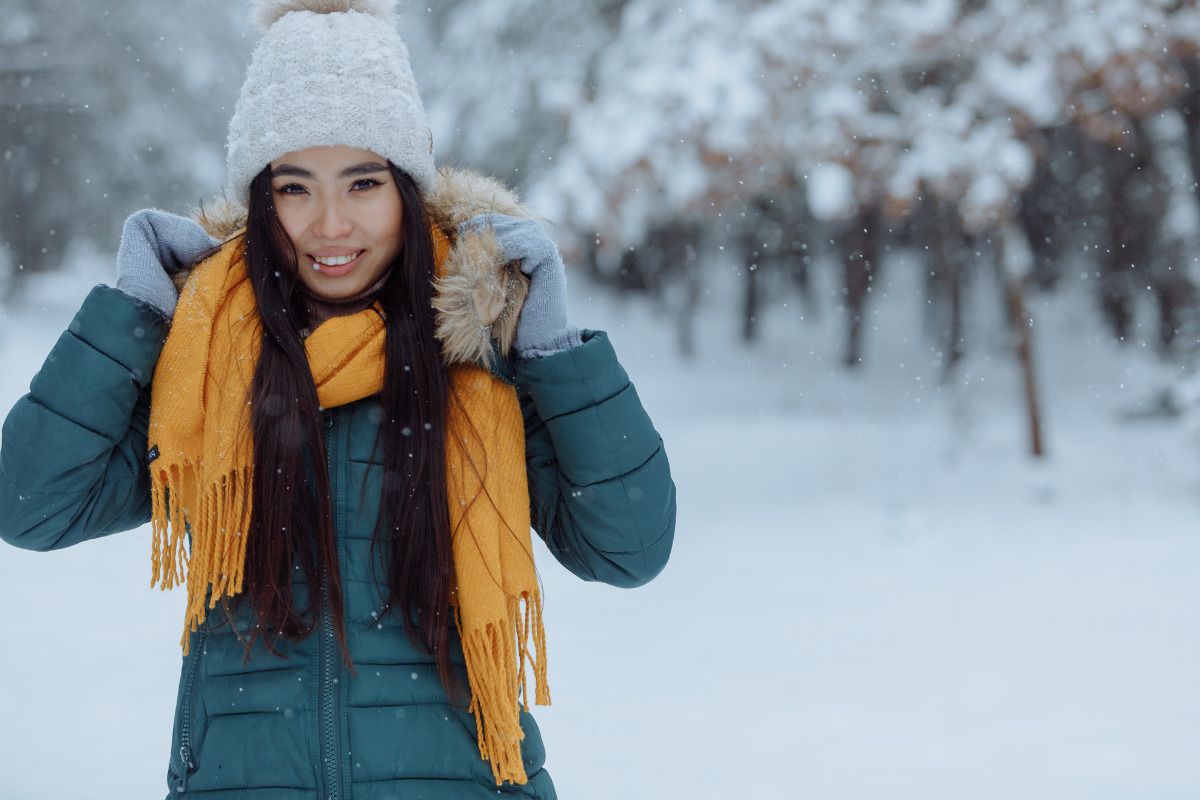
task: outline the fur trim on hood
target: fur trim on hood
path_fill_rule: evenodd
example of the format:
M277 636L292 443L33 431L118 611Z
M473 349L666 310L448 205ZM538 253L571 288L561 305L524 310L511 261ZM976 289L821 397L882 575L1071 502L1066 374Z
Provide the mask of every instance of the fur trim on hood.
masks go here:
M498 180L463 169L444 165L437 173L432 191L425 198L429 215L452 245L436 282L433 306L437 314L436 332L446 364L467 363L490 367L493 348L503 357L508 356L516 330L517 319L528 292L528 279L519 271L519 262L506 262L491 231L458 233L460 224L478 215L492 213L532 218L515 193ZM196 210L191 214L211 236L225 243L245 230L247 209L236 202L221 198ZM177 286L181 289L191 270L174 275Z

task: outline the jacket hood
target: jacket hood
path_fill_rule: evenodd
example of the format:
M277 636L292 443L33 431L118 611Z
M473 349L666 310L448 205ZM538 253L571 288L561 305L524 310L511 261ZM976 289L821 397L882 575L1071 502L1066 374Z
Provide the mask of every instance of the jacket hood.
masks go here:
M498 180L461 168L445 165L437 172L432 189L424 198L430 218L449 242L450 248L435 283L436 332L446 364L475 364L489 368L494 351L506 358L512 346L517 320L528 290L528 279L519 271L519 262L505 260L491 230L458 232L460 224L476 216L491 213L533 218L514 191ZM247 212L243 204L220 197L191 214L210 235L225 243L242 233L246 226ZM179 289L190 275L190 269L173 276Z

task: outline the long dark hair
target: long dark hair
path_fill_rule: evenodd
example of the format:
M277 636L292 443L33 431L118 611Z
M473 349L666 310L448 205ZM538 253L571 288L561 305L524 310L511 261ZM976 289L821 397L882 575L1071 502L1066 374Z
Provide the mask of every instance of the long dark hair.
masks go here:
M319 618L318 601L325 599L345 660L350 664L345 642L344 606L333 523L322 416L301 333L307 314L293 247L276 213L268 167L251 184L244 258L262 320L262 346L250 393L254 461L253 502L245 566L245 590L257 622L245 638L248 658L257 639L273 653L279 638L300 639L311 633ZM383 608L400 614L408 637L421 651L435 656L440 677L453 698L462 686L453 670L448 646L453 572L446 480L445 439L450 381L434 334L433 287L435 263L429 218L419 188L393 164L391 171L403 203L404 244L379 293L386 331L385 374L376 451L382 454L382 488L374 537L378 565L386 570ZM310 588L305 598L294 597L296 565Z

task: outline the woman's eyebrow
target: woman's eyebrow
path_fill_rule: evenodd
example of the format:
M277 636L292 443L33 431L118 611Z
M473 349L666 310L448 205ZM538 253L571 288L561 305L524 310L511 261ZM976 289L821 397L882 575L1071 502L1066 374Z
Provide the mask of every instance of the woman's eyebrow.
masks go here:
M288 176L310 179L315 177L313 173L298 166L287 164L282 164L271 169L271 177Z
M364 162L359 164L348 167L342 170L339 177L344 178L376 173L388 170L387 165L379 162Z
M388 165L378 162L364 162L344 168L339 174L339 178L345 178L387 171ZM271 177L288 176L309 179L315 179L315 175L311 171L295 165L285 163L271 169Z

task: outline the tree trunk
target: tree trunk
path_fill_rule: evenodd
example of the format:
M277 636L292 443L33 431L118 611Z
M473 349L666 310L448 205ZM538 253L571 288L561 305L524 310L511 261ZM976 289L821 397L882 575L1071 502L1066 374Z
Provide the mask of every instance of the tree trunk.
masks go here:
M1149 144L1138 125L1133 123L1120 148L1114 145L1099 147L1109 189L1108 236L1107 246L1099 255L1101 307L1116 336L1123 341L1128 341L1132 333L1135 307L1135 296L1150 278L1150 248L1158 216L1154 209L1161 202L1156 196L1151 164L1147 157Z
M1042 424L1033 357L1032 327L1033 323L1025 304L1025 293L1033 278L1033 253L1023 227L1011 218L998 232L995 238L998 248L996 263L1003 278L1005 287L1008 324L1013 338L1014 353L1023 376L1024 402L1027 414L1031 455L1042 458L1045 452L1043 444Z
M682 301L678 310L676 319L677 339L680 353L683 358L688 359L693 358L696 352L695 337L695 322L701 294L701 277L699 273L698 263L690 265L684 279L685 284Z
M962 268L967 241L954 208L943 202L929 201L926 229L928 233L929 271L927 279L927 302L926 320L928 333L937 344L942 370L942 382L947 381L960 360L964 349L962 282Z
M1024 400L1026 405L1030 439L1031 454L1036 457L1042 457L1044 452L1041 421L1032 352L1032 321L1025 306L1024 295L1028 278L1008 279L1007 286L1008 314L1014 337L1014 348L1023 376Z
M745 281L745 289L743 311L743 340L748 343L754 342L757 338L758 332L758 317L760 310L760 293L759 266L755 258L758 252L752 251L747 256L744 275Z
M862 364L862 334L865 305L874 276L875 267L878 262L876 244L879 233L876 229L878 214L872 209L864 209L855 217L846 236L847 255L844 260L845 293L847 322L847 336L844 362L847 367L854 368Z

